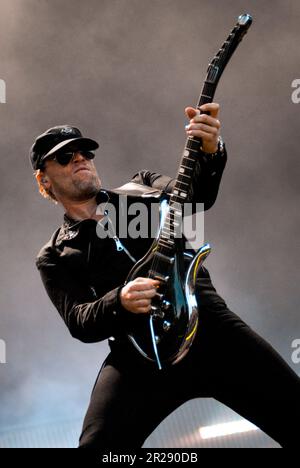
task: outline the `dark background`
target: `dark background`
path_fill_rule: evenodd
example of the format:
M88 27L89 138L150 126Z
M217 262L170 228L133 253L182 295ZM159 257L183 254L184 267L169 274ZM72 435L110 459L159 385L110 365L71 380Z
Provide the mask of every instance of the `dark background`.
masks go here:
M213 251L207 262L215 285L230 307L275 347L299 374L300 366L291 362L291 341L300 337L299 310L299 106L291 102L292 80L300 78L299 59L300 4L298 0L239 1L235 0L86 0L0 0L0 79L5 80L7 89L6 104L0 104L1 258L0 336L7 344L7 364L0 364L0 427L2 431L63 420L82 419L97 371L107 351L106 343L88 345L77 342L69 336L68 331L47 297L34 264L35 255L62 221L62 209L39 196L28 160L28 150L36 136L51 126L68 123L79 127L84 133L100 141L101 147L96 163L104 187L111 188L126 182L137 170L145 168L175 177L185 138L185 107L196 103L208 63L226 38L238 15L247 12L254 16L254 24L232 59L219 85L215 100L221 104L222 134L230 155L217 202L205 217L206 240L212 244ZM191 419L185 415L196 412L198 425L203 423L197 409L204 403L192 401L179 419L188 432ZM169 441L171 426L166 421L163 434ZM217 414L222 418L222 407L216 407Z

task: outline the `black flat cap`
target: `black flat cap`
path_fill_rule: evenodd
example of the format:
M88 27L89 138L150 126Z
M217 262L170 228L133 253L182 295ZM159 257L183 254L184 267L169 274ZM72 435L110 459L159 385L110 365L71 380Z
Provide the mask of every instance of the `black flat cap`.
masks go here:
M30 159L33 169L36 170L42 168L44 160L49 156L55 153L64 147L69 146L80 149L84 149L90 151L96 150L100 146L96 141L89 138L83 137L81 132L78 128L68 125L63 125L59 126L53 127L37 137L30 150Z

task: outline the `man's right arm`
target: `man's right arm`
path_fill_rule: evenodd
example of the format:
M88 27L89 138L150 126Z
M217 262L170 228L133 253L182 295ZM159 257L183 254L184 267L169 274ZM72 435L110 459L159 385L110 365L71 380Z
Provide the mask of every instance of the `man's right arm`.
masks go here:
M109 291L101 297L96 299L94 289L79 280L69 271L60 264L58 255L49 255L49 250L47 255L39 256L36 262L45 288L49 297L66 324L72 336L83 342L89 343L101 341L113 336L124 334L126 326L134 314L150 312L151 299L155 296L159 282L148 278L138 278Z
M101 297L96 299L92 289L87 285L76 279L72 273L63 268L59 263L59 259L44 256L38 258L36 262L38 268L47 293L49 297L66 324L72 336L84 342L89 343L98 342L124 332L124 328L130 312L124 309L120 301L120 291L123 285L108 292Z

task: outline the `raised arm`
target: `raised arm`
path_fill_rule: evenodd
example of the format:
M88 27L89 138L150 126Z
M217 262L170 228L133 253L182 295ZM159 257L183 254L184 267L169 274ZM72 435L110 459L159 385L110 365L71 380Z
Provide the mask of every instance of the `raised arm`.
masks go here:
M222 176L227 160L227 152L224 144L220 138L220 122L218 119L219 109L219 105L215 103L211 103L200 107L205 112L209 112L211 115L202 114L196 109L190 107L186 108L186 114L190 119L190 123L186 128L187 135L201 137L202 139L202 147L196 164L191 193L191 201L199 203L204 203L204 209L207 210L215 203L217 196ZM176 180L168 176L146 170L141 170L133 176L132 181L133 182L149 186L165 192L170 193Z

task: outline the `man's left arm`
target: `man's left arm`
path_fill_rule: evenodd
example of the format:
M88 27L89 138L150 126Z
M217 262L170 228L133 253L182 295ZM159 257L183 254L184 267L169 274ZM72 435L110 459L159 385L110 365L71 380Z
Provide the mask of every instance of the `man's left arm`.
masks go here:
M218 118L219 112L219 105L216 103L209 103L201 106L201 111L205 112L209 112L210 115L204 114L200 114L200 110L189 107L185 109L186 114L190 121L186 128L187 135L199 137L202 139L202 147L196 163L191 190L190 198L193 202L200 203L204 203L204 209L207 210L213 205L217 197L218 192L223 172L227 159L227 154L225 146L220 137L220 131L221 125ZM170 193L174 187L175 180L167 176L145 170L142 170L133 176L132 182L139 183L145 185Z

